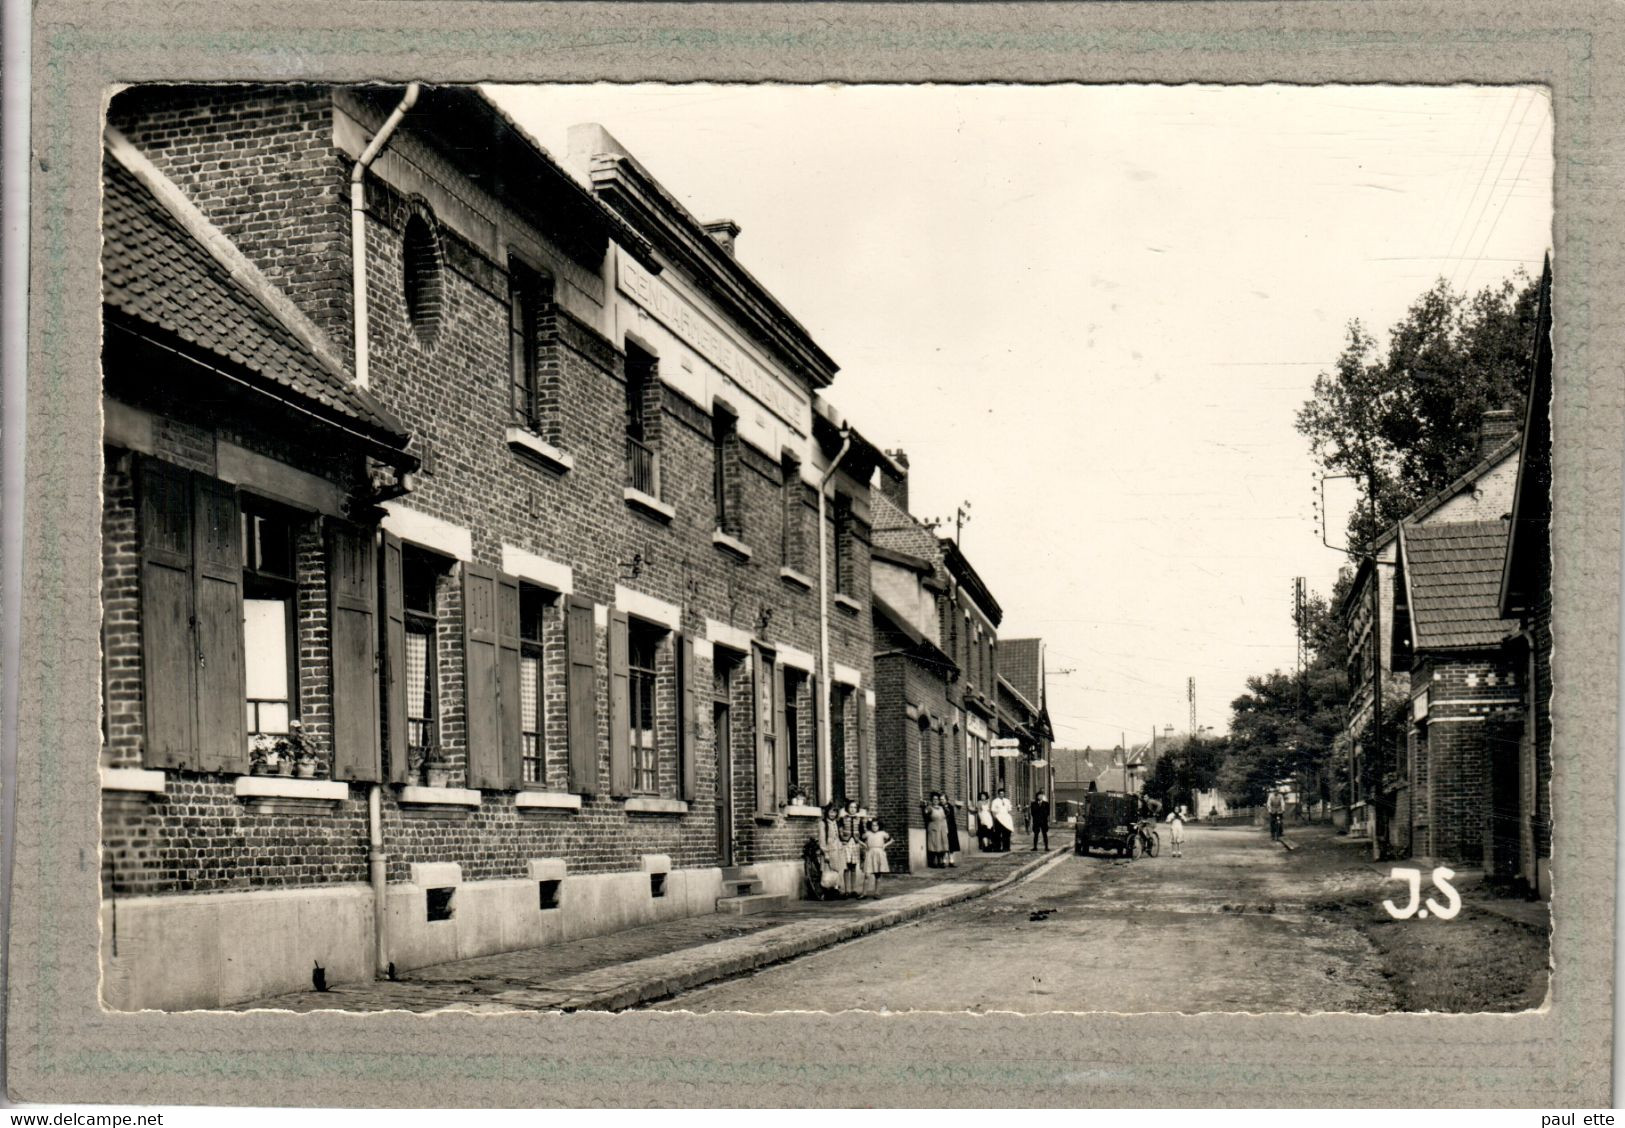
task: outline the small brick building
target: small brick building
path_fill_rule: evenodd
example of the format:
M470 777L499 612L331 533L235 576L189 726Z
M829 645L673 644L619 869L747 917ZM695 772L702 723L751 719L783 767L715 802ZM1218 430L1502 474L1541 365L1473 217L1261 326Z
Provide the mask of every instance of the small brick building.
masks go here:
M1501 573L1507 545L1507 521L1402 525L1399 541L1394 622L1396 665L1410 672L1407 759L1398 768L1408 781L1409 806L1402 821L1409 827L1410 853L1448 863L1481 866L1489 873L1510 873L1516 863L1520 733L1523 713L1521 675L1503 645L1510 632L1498 609Z
M403 87L131 87L112 100L107 175L104 847L106 1001L115 1008L211 1006L303 986L319 962L332 982L709 911L742 884L794 896L814 808L792 798L875 797L869 481L885 459L819 398L837 366L735 256L736 224L701 224L601 128L572 132L573 177L474 89L424 87L360 180L357 218L348 191L357 159L407 93ZM295 730L312 749L307 779L278 774L258 752L288 747ZM366 369L358 363L351 281L357 249L364 267Z

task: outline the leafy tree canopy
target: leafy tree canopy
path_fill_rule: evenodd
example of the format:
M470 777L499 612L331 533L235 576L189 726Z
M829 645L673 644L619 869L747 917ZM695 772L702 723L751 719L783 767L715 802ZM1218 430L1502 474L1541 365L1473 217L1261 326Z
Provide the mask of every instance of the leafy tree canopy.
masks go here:
M1346 530L1351 549L1366 543L1473 465L1480 422L1487 410L1521 407L1526 392L1538 308L1538 281L1522 271L1471 296L1455 292L1443 277L1415 301L1404 318L1389 331L1387 352L1358 319L1349 323L1347 344L1332 370L1317 376L1312 396L1297 413L1297 429L1309 440L1313 455L1328 474L1352 474L1362 495Z

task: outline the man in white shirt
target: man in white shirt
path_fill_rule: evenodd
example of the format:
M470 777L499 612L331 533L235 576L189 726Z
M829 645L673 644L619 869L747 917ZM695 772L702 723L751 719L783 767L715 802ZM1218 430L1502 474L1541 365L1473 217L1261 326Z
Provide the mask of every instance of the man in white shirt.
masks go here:
M1002 853L1010 850L1014 827L1012 807L1004 789L999 789L991 805L991 812L993 816L996 841L994 848Z
M1280 789L1276 788L1270 791L1266 801L1266 805L1269 821L1271 840L1278 841L1282 836L1285 809L1286 805L1284 795Z

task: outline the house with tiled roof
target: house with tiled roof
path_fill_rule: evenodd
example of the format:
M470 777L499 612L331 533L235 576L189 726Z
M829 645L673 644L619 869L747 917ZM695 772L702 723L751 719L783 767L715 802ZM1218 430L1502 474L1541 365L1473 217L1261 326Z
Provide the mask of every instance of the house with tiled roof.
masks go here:
M1402 853L1409 847L1403 836L1408 825L1408 775L1403 771L1405 726L1393 722L1409 685L1403 669L1396 668L1391 627L1395 603L1395 574L1401 528L1452 522L1499 520L1510 512L1519 463L1520 440L1513 411L1487 412L1480 428L1477 462L1427 499L1401 522L1385 530L1361 561L1339 609L1349 642L1348 679L1350 690L1345 730L1349 756L1349 790L1344 806L1333 815L1352 832L1383 840L1383 850ZM1377 670L1381 670L1382 744L1377 746Z

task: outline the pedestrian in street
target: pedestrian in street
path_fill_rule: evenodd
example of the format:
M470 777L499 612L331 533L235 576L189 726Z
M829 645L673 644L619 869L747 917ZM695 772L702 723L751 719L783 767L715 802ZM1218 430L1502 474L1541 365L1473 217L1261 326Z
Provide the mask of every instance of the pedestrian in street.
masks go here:
M1185 808L1180 806L1169 813L1166 819L1170 827L1170 836L1171 852L1173 857L1182 857L1182 850L1184 842L1184 826L1186 818Z
M982 852L990 852L993 839L993 820L989 795L985 790L978 794L974 816L979 848Z
M1000 788L990 805L990 811L994 819L993 830L996 850L1000 852L1010 852L1014 828L1012 807L1005 790Z
M1048 833L1051 813L1049 800L1043 791L1039 791L1029 806L1029 820L1032 832L1032 850L1037 852L1040 836L1042 836L1045 850L1049 849Z
M874 898L879 898L879 874L891 872L886 851L892 837L884 830L880 819L871 819L863 839L864 853L863 875L865 893Z
M923 808L926 837L927 862L930 868L942 868L950 847L951 814L940 793L934 791Z
M1266 810L1268 815L1271 841L1279 841L1283 833L1284 814L1286 805L1284 795L1281 789L1275 788L1270 791L1266 801Z

